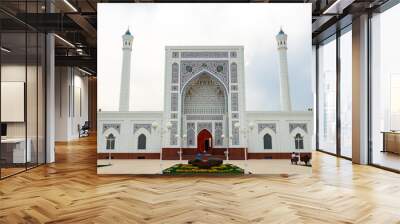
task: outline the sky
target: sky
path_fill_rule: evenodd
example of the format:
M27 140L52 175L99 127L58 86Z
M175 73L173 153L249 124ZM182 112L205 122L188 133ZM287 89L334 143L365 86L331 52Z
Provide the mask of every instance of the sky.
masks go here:
M163 111L164 104L165 46L174 46L197 45L201 46L236 45L244 46L246 110L269 111L276 111L280 109L279 94L279 66L277 46L275 37L281 27L288 36L288 50L289 82L293 110L306 110L313 107L312 73L311 16L311 4L265 4L261 3L243 4L162 4L147 3L133 4L99 3L98 9L98 108L104 111L118 111L122 58L122 36L128 28L134 37L131 66L131 78L130 111Z

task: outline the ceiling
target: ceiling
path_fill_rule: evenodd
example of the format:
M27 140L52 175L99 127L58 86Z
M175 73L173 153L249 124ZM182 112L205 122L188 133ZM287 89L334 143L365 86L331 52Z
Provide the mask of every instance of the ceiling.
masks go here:
M55 38L56 50L56 65L78 66L94 74L96 73L97 40L97 3L127 3L150 2L183 2L185 1L145 0L1 0L0 5L0 18L1 30L6 33L6 38L10 38L16 41L21 41L17 33L23 31L27 28L32 31L47 32L53 32L59 35ZM335 33L337 29L351 24L352 17L376 8L389 0L252 0L248 1L240 0L235 1L217 0L213 1L189 1L192 2L245 2L262 3L266 2L271 3L312 3L312 35L314 44L319 42ZM15 39L11 36L15 35Z

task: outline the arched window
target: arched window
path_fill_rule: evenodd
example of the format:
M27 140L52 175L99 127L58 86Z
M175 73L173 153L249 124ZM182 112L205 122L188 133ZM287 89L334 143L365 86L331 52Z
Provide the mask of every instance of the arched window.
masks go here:
M112 133L110 134L106 137L106 149L109 150L114 150L115 148L115 137Z
M138 138L138 149L146 149L146 136L144 134L140 134Z
M304 149L303 137L298 133L295 135L295 149Z
M272 139L271 135L267 133L267 134L264 135L263 139L264 145L264 149L272 149Z

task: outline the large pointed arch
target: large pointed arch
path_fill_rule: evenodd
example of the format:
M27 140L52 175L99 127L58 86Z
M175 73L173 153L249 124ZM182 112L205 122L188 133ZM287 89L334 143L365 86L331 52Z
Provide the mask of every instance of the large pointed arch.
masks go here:
M228 96L228 89L229 89L219 77L209 71L205 69L203 69L194 75L183 84L181 92L181 96L184 96L185 93L187 88L192 81L196 79L200 76L204 74L208 75L213 79L219 82L221 86L223 86L224 87L225 95Z

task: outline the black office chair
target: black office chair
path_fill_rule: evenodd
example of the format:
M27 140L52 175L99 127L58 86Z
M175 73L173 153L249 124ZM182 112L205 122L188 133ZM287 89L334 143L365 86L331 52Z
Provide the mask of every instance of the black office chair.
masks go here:
M79 137L87 137L89 134L90 124L89 126L89 121L85 121L84 125L81 127L80 128L79 133Z

